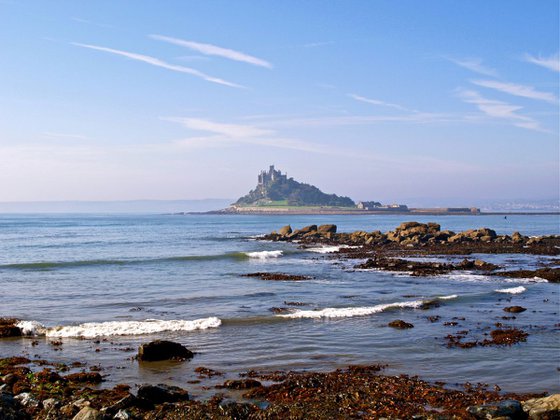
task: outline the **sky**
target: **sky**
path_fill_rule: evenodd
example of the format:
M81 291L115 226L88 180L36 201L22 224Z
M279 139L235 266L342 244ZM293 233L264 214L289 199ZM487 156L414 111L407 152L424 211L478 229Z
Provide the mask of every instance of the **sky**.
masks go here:
M559 4L558 0L496 1L399 0L217 1L50 1L0 0L0 201L103 200L237 198L256 186L258 172L272 164L297 180L316 185L325 192L388 203L419 199L429 202L476 204L478 199L556 199L559 195Z

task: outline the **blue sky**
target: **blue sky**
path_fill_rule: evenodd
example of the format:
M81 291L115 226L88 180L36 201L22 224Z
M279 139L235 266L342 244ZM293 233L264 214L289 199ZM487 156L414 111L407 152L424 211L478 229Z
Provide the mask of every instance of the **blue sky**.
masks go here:
M0 201L236 198L255 186L257 173L272 163L295 178L356 199L404 202L417 198L440 203L463 198L467 206L489 198L556 198L559 194L559 10L558 1L356 1L70 1L32 1L0 0L2 57L0 61Z

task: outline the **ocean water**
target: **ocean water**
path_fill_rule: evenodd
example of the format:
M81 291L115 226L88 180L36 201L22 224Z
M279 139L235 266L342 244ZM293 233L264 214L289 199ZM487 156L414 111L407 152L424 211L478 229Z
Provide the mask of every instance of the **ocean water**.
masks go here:
M67 363L79 361L102 366L107 386L123 382L135 384L164 382L186 387L196 396L207 396L209 381L191 385L197 365L224 371L229 378L248 370L329 370L357 363L386 363L388 373L416 374L433 381L499 384L504 391L559 391L560 286L537 279L508 279L464 272L432 277L412 277L406 274L352 269L359 261L337 260L328 248L305 250L294 244L260 241L257 237L288 224L298 228L309 224L335 223L341 231L391 229L404 221L438 222L443 228L457 231L488 226L500 234L518 231L527 235L560 234L559 216L433 216L371 215L365 216L69 215L0 215L0 315L20 318L30 337L0 340L0 357L22 355ZM468 329L467 339L482 338L499 322L528 331L527 342L508 347L447 348L444 336ZM190 362L138 364L133 358L140 344L157 338L178 341L197 353ZM487 261L519 268L539 266L554 257L523 255L478 255ZM303 281L266 281L242 275L262 271L308 275L314 279ZM504 306L521 305L529 310L505 321ZM414 328L402 331L386 327L394 318L413 323ZM422 301L436 300L441 306L427 310L420 309ZM290 308L290 313L276 314L270 308ZM431 323L430 316L439 316L440 320Z

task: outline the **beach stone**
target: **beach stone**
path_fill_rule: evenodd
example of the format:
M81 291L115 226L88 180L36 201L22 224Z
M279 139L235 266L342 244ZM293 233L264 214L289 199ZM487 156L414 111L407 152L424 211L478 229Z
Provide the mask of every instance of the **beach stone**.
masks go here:
M320 225L317 230L320 234L332 233L336 233L337 231L337 226L333 224L326 224L324 225Z
M140 346L137 356L139 360L144 361L175 360L183 360L192 358L194 354L184 346L178 343L164 340L156 340Z
M547 397L531 399L523 402L522 405L523 409L530 419L535 420L543 420L556 419L560 418L560 394L554 394Z
M120 420L127 420L132 418L130 414L126 411L125 410L121 410L117 412L113 418L113 419Z
M102 420L104 416L101 412L91 407L87 406L84 406L73 418L73 420Z
M422 225L418 222L413 221L409 222L404 222L399 225L396 229L397 230L401 230L401 231L416 227Z
M287 225L283 227L278 231L278 234L282 236L286 236L292 233L292 229L290 225Z
M478 419L488 419L509 418L514 419L523 417L523 411L521 403L515 400L506 400L502 401L476 406L471 406L467 408L467 412Z
M43 407L46 411L50 411L51 409L55 408L60 405L60 401L54 398L50 398L42 401Z
M14 398L16 400L23 406L27 408L27 407L32 408L38 408L40 405L40 401L35 398L31 393L27 392L16 395Z
M187 391L179 387L162 384L156 385L142 385L139 389L137 394L138 398L142 398L155 404L159 404L167 402L173 402L189 400L189 395Z
M521 306L510 306L512 307L507 307L503 309L504 311L512 313L518 313L526 311L527 309Z
M395 321L391 321L388 325L390 327L398 329L407 329L412 328L415 326L413 324L405 322L406 321L400 320L393 320Z

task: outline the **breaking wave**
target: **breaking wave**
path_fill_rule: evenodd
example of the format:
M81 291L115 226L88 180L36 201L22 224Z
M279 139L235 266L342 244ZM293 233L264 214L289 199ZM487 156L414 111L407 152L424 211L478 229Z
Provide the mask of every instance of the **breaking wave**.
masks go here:
M193 320L165 320L149 319L142 321L113 321L94 323L86 323L74 326L60 326L48 328L35 321L20 321L16 326L22 329L23 335L44 335L48 337L75 337L92 338L104 336L131 335L135 335L150 334L167 331L186 331L203 330L211 328L216 328L221 325L221 321L217 316Z
M264 259L277 258L283 255L283 251L281 250L273 250L271 251L266 251L246 252L245 254L247 257L257 259Z
M500 293L515 294L519 294L524 292L527 290L526 288L522 286L518 286L518 287L507 288L503 289L498 289L494 291Z
M299 310L289 314L281 314L276 316L287 318L313 318L317 319L322 318L338 318L362 316L371 315L377 313L383 312L390 309L405 308L420 308L424 302L421 299L416 301L404 302L399 302L377 305L369 307L330 308L326 308L321 310Z

